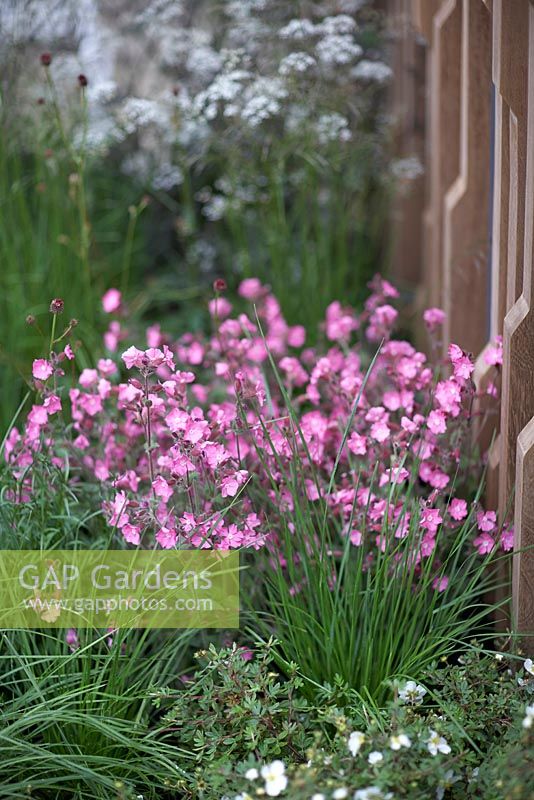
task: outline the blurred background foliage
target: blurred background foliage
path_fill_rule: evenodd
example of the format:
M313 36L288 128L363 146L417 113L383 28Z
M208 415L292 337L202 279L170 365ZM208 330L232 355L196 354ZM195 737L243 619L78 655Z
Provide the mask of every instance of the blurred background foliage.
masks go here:
M65 301L65 320L78 319L78 367L90 365L107 324L99 299L111 285L122 289L130 314L161 322L171 334L205 325L205 303L215 277L224 277L232 290L241 278L254 275L271 284L290 323L303 323L312 331L334 298L358 305L370 276L387 265L386 227L391 186L390 131L384 102L391 71L382 60L384 45L383 21L371 4L358 0L282 3L276 0L116 2L85 0L81 3L26 0L1 4L0 15L2 78L0 176L0 342L2 427L8 422L20 400L33 358L46 352L48 304L54 296ZM36 324L27 325L28 314L36 318Z

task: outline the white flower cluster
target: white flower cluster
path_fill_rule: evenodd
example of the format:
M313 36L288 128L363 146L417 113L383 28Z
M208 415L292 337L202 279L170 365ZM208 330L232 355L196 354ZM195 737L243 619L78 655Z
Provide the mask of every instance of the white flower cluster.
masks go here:
M333 113L321 115L317 121L315 127L318 139L321 144L326 144L333 141L344 142L350 141L352 137L348 120L342 115L334 111Z
M279 30L279 35L282 39L301 40L309 38L313 36L317 33L316 27L309 19L304 18L300 19L291 19L284 27Z
M286 76L297 73L305 73L314 68L317 63L314 57L305 52L299 51L289 54L281 60L279 67L279 73L284 76Z
M247 88L244 93L244 103L240 113L242 119L252 127L256 127L269 118L277 115L281 109L281 101L287 96L287 92L283 83L278 78L267 78L259 77L251 84Z
M357 80L382 84L387 83L393 76L393 70L387 65L380 61L371 61L363 58L351 71L351 77Z
M404 158L393 160L390 166L390 171L395 178L400 181L412 181L424 174L424 169L417 155Z
M316 46L316 52L320 61L326 65L345 65L350 63L363 54L363 49L356 43L351 35L335 34L329 34L320 40Z

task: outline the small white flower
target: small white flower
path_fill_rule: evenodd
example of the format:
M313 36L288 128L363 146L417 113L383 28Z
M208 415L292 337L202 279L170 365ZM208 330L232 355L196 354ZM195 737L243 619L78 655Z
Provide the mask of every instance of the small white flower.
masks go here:
M268 796L273 797L279 796L286 788L288 781L287 777L285 775L285 766L283 762L279 760L275 760L271 764L265 765L261 768L261 775L265 782L265 791Z
M349 750L354 757L357 755L361 747L365 740L365 734L359 731L355 731L350 734L348 741L348 746Z
M255 768L251 768L246 771L245 776L246 779L252 781L256 780L259 776L259 771Z
M430 737L427 741L427 748L431 755L435 756L439 752L444 754L448 754L451 752L451 748L448 744L445 738L440 736L435 730L429 729Z
M345 787L340 787L333 792L332 796L333 800L343 800L348 797L348 791Z
M403 747L410 748L411 746L411 741L409 737L405 734L402 733L397 735L392 735L390 738L390 749L398 751Z
M525 660L524 664L524 668L530 675L534 676L534 664L532 659L530 658L529 658Z
M312 796L311 800L326 800L325 797L325 795L320 793L317 793Z
M525 713L525 717L522 722L523 728L528 729L532 728L534 725L534 704L526 706Z
M414 681L410 680L405 684L403 688L399 690L399 699L403 702L412 705L416 705L422 702L425 695L426 695L427 691L424 687L418 684Z
M371 765L375 765L379 763L383 760L383 755L381 752L377 751L373 751L369 754L368 759L368 763Z
M375 786L371 786L356 791L354 796L354 800L389 800L394 796L389 792L385 796L380 788Z
M504 656L503 655L502 653L496 653L495 655L495 659L498 661L502 661Z

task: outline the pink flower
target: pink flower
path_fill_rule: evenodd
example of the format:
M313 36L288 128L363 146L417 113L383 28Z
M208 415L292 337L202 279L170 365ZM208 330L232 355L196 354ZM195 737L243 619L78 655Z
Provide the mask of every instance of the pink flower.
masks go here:
M513 526L503 529L500 541L501 546L504 551L509 551L513 549L514 545L514 530Z
M102 305L104 312L109 314L115 312L120 308L122 299L121 292L115 288L111 288L103 295L102 300Z
M439 526L443 520L439 510L434 508L426 508L421 512L420 523L421 527L427 530L431 534L435 534Z
M69 360L73 360L75 357L75 355L70 344L67 344L65 347L63 353L64 351L65 357Z
M450 414L455 418L460 412L461 395L459 385L452 379L448 379L450 380L438 382L435 392L435 397L442 410Z
M485 361L488 365L501 366L503 362L503 351L502 336L496 336L494 345L489 346L486 350L484 358Z
M240 296L246 299L254 301L260 298L264 291L263 287L259 279L255 278L250 278L242 281L239 286L238 291Z
M173 489L161 475L158 475L156 479L153 481L152 485L155 495L162 498L165 503L172 497L173 493Z
M144 352L140 350L133 346L129 348L123 353L121 357L124 362L128 370L134 367L141 368L144 363Z
M463 519L467 516L467 504L465 500L455 498L450 502L448 510L451 517L456 520L459 521Z
M248 475L247 471L243 470L239 470L221 480L221 493L222 497L234 497L237 493L241 485L243 485Z
M377 441L381 443L387 440L391 433L390 429L387 424L387 414L384 418L374 423L371 427L370 432L370 436Z
M367 444L365 436L362 436L355 432L353 432L347 441L347 445L350 451L356 455L364 455L367 451Z
M211 300L208 304L209 312L211 316L220 320L227 318L230 314L232 310L232 306L229 301L222 297L218 297Z
M434 410L430 412L428 417L427 424L430 431L436 435L438 435L446 432L446 420L445 415L442 411L438 410Z
M478 551L481 555L487 554L491 552L495 546L495 542L493 538L487 533L483 533L474 539L474 545Z
M37 359L33 361L32 370L33 377L39 380L46 381L53 373L53 368L51 364L45 359Z
M56 395L49 395L44 401L43 405L46 410L48 414L56 413L62 409L60 398Z
M479 530L485 532L490 533L495 529L496 525L496 511L489 511L485 512L481 511L477 513L477 526Z
M174 547L176 543L177 538L177 534L175 530L167 527L163 526L158 532L155 537L159 544L165 549L170 549Z
M449 578L446 576L442 576L440 577L436 577L432 583L432 587L439 592L443 592L447 589L449 582Z
M301 325L295 325L288 329L287 339L288 345L292 347L299 348L303 346L306 338L306 333L305 328Z
M428 309L424 311L423 316L424 321L426 325L430 330L435 329L443 324L445 320L446 316L445 312L439 308L434 307Z
M127 523L121 527L121 532L125 540L130 544L139 545L140 541L140 533L141 529L139 525L134 525L130 523Z
M453 366L455 377L461 382L468 380L474 370L474 365L472 362L459 346L451 343L448 349L448 353Z

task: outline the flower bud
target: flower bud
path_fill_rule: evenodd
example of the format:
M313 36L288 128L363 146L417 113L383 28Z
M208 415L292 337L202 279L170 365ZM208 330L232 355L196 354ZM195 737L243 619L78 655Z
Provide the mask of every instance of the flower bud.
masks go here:
M87 87L88 83L87 77L83 74L79 74L78 77L78 83L81 89Z
M227 285L224 279L219 278L214 281L213 286L213 290L217 293L221 293L227 290Z
M30 325L34 325L36 320L35 321L35 317L33 315L29 314L26 318L26 324Z
M50 52L43 52L40 57L40 61L42 65L42 66L47 67L51 64L52 58L52 56Z
M64 301L59 298L55 298L50 302L49 312L53 314L61 314L64 310Z

